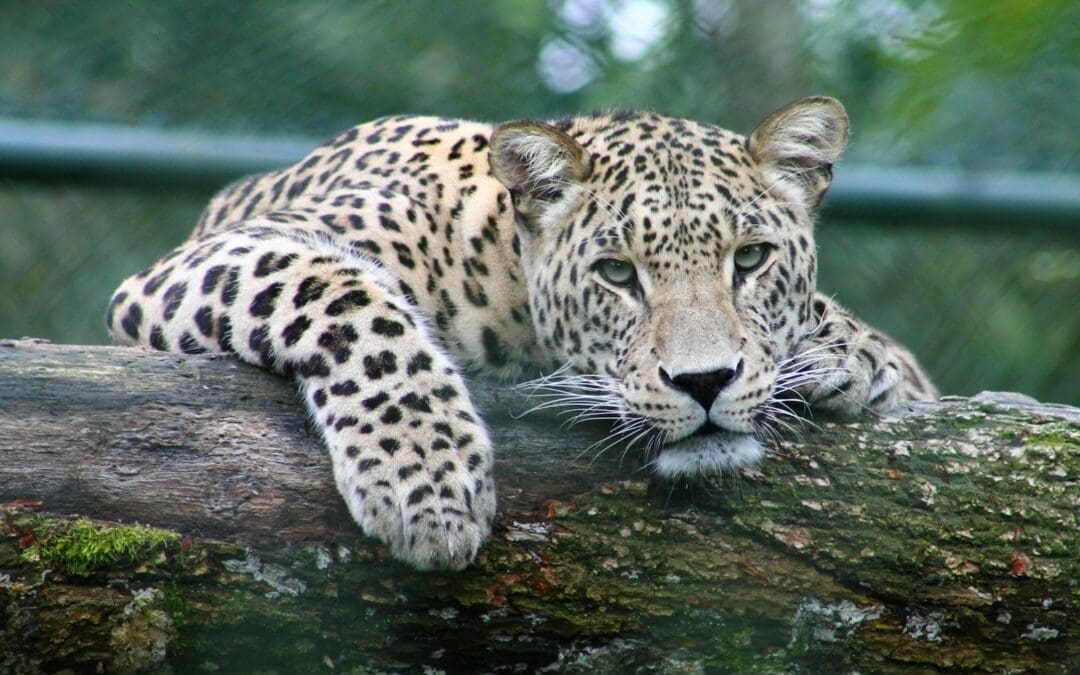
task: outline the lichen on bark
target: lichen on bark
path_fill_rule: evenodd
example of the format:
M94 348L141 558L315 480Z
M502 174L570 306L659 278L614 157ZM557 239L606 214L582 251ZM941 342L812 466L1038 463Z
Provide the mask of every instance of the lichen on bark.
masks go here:
M502 390L475 388L498 445L501 504L494 534L473 567L459 574L420 574L391 561L385 548L359 535L336 496L328 462L286 383L231 361L126 350L0 343L0 505L0 597L0 672L113 669L340 671L503 670L551 668L568 672L624 672L647 667L680 672L922 671L952 668L992 671L1059 672L1080 671L1080 590L1080 411L997 396L919 406L894 418L845 423L822 421L784 442L759 468L708 486L661 486L616 460L573 461L596 437L597 430L553 431L551 420L507 417L520 404ZM32 552L39 533L123 533L122 542L144 542L130 527L137 521L167 532L101 562Z

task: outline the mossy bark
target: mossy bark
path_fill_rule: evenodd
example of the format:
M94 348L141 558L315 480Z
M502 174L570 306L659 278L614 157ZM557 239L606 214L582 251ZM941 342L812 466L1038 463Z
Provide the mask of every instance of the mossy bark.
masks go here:
M604 432L598 428L562 430L548 418L510 418L524 403L498 387L476 389L499 447L500 515L494 536L473 567L458 574L420 574L389 560L385 548L359 535L335 497L328 461L308 429L287 383L229 360L169 355L117 348L68 348L24 342L0 343L0 504L0 672L47 672L62 669L321 672L510 670L706 672L924 671L932 668L1069 673L1080 669L1080 411L991 396L916 406L894 418L809 426L755 470L704 487L654 484L619 454L577 457ZM79 555L90 531L124 553L88 562ZM53 545L75 529L84 544ZM136 521L171 531L134 529ZM96 530L78 516L98 517Z

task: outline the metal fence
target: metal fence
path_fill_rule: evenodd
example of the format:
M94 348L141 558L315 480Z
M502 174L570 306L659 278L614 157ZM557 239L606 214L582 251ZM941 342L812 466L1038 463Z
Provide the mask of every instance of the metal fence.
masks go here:
M65 342L105 343L100 314L114 285L183 239L212 191L236 173L285 161L350 124L382 114L412 112L489 119L545 117L598 107L648 107L748 131L773 108L806 93L833 93L847 102L855 130L849 160L839 166L829 210L818 228L822 288L912 347L947 392L969 393L986 388L1021 390L1048 400L1080 403L1080 245L1077 178L1066 175L1076 157L1075 113L1040 90L999 91L1002 82L959 81L954 94L942 95L938 114L916 120L896 104L887 35L840 19L859 13L852 3L566 0L548 3L508 0L497 2L75 2L21 3L7 9L0 37L0 197L0 337L37 336ZM1038 82L1059 87L1060 69L1032 63L1050 73ZM916 2L906 24L886 31L914 30L920 20Z

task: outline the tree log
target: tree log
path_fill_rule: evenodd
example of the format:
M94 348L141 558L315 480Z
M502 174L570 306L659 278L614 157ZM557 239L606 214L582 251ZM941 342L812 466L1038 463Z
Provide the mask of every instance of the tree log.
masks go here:
M500 513L493 537L472 567L461 573L417 573L389 559L386 548L360 535L336 494L328 457L308 427L291 384L226 357L172 355L129 348L56 346L27 340L0 342L0 670L27 673L72 669L278 672L477 670L752 672L830 671L924 672L927 668L1023 672L1077 672L1080 660L1080 409L1039 404L1018 395L989 394L909 406L892 417L848 423L819 421L780 443L760 467L706 485L676 486L651 482L621 447L598 453L603 427L560 428L558 418L517 414L531 405L508 387L474 382L474 402L484 411L496 442Z

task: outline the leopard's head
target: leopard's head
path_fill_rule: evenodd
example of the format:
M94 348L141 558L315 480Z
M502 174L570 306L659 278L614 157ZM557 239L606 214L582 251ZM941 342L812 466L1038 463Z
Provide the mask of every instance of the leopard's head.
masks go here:
M666 476L714 473L754 462L761 457L761 435L784 424L785 405L807 364L793 357L794 347L811 321L816 266L812 214L831 182L831 167L842 151L848 130L847 114L836 99L817 97L800 100L772 114L748 138L716 127L647 113L611 113L550 124L528 121L506 123L495 130L491 142L491 169L511 194L535 330L558 372L536 382L582 418L615 421L615 440L644 443L653 469Z

